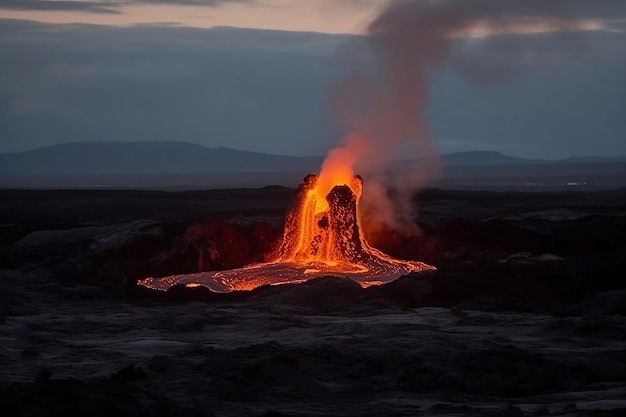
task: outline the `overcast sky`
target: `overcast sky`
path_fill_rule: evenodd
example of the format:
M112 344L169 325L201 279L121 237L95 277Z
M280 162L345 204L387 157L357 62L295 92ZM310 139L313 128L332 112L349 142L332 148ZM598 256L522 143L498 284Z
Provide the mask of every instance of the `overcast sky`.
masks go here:
M373 0L99 0L89 1L41 0L0 0L0 152L17 152L61 142L175 140L194 142L210 147L223 146L277 154L322 155L337 142L344 128L334 117L329 103L333 88L354 62L352 55L368 23L388 2ZM477 25L454 35L453 45L442 71L432 72L426 118L431 137L441 151L491 150L522 157L559 158L577 155L626 155L626 1L551 0L564 5L568 24L551 24L562 15L522 16L496 28Z

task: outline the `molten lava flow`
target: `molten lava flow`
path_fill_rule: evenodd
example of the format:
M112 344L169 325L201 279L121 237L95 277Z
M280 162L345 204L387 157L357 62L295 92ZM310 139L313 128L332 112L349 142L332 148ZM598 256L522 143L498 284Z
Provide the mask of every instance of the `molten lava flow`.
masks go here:
M351 177L348 183L336 186L326 195L320 191L319 178L314 175L308 175L299 190L299 194L295 205L290 211L287 216L282 244L280 248L278 261L300 264L329 266L338 268L345 272L350 271L362 250L356 210L356 203L361 195L362 187L362 181L360 177Z
M361 177L350 174L346 179L345 172L335 182L333 187L326 193L323 176L309 175L299 188L296 200L287 215L282 243L276 260L268 263L250 265L240 269L156 278L140 279L139 284L154 289L165 290L175 284L202 285L216 292L225 292L251 289L267 284L298 283L312 278L332 275L350 278L365 287L391 281L406 273L436 269L422 262L398 260L387 255L370 246L363 237L359 222L358 202L362 192L363 183Z

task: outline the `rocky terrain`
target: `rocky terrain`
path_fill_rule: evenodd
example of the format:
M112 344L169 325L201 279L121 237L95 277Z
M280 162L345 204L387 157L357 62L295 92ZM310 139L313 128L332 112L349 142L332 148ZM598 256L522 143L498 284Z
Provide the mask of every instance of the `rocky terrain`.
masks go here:
M0 412L4 415L35 415L344 416L478 415L491 416L569 415L574 416L622 415L626 408L626 289L625 190L535 193L426 190L416 197L421 235L384 230L367 237L374 246L395 257L435 264L437 271L409 275L387 285L364 288L342 277L327 277L296 285L266 286L247 292L216 294L204 288L174 287L164 294L135 286L137 278L234 268L271 258L280 240L285 213L295 190L279 187L251 189L174 192L138 191L0 191Z

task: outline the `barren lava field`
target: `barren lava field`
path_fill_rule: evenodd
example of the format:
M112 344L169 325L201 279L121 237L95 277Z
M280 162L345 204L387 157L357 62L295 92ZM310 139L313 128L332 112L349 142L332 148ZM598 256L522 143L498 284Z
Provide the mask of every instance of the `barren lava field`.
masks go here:
M0 190L0 414L28 416L415 416L619 416L626 411L626 246L625 231L626 191L502 192L427 190L418 195L420 236L407 236L389 231L368 238L371 244L391 256L433 264L438 270L412 274L385 285L365 288L342 277L321 278L296 285L264 286L255 290L218 294L203 288L173 287L165 293L136 286L137 279L234 268L266 260L281 238L285 213L296 190L279 187L249 189L177 192L93 190L55 191Z

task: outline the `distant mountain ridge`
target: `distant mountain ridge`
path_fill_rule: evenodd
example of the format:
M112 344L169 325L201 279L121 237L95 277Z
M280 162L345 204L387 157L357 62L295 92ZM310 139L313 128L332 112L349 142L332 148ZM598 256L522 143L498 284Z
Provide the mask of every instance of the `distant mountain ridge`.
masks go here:
M212 149L196 144L184 142L77 142L54 145L19 153L10 153L0 154L0 175L8 176L31 175L89 175L110 174L227 173L282 172L317 172L323 160L322 156L303 157L283 155L273 155L256 152L244 151L223 147ZM626 162L626 158L577 157L560 160L536 160L513 157L494 152L475 151L446 154L441 157L442 164L447 167L462 166L487 166L619 162ZM412 159L397 162L398 167L409 166L415 163L425 164L432 163L427 160Z
M0 154L0 175L76 175L109 174L196 173L267 172L295 171L309 167L318 169L322 157L301 157L274 155L244 151L223 147L212 149L200 145L184 142L78 142L55 145L15 154Z
M476 166L499 165L511 165L528 164L543 163L543 160L527 159L505 155L498 152L490 151L468 151L466 152L460 152L443 155L441 158L444 165L449 166Z

